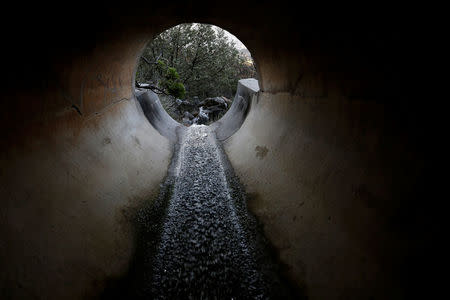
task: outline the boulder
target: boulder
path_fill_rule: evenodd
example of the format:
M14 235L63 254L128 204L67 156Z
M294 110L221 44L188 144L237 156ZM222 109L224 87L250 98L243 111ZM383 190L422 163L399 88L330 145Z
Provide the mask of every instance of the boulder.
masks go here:
M176 101L177 109L182 112L187 111L188 111L192 110L195 106L195 105L187 100L176 99Z
M185 111L183 115L183 118L186 118L190 120L194 118L194 115L189 112L190 111Z
M199 109L199 113L198 113L197 117L194 118L193 121L194 124L206 124L209 119L208 112L208 111L203 108L203 106L202 105Z
M215 106L208 107L208 108L205 112L208 114L209 118L215 119L216 118L222 113L226 110L221 105L217 105Z
M194 122L190 119L186 117L183 117L182 122L183 125L188 126L192 125L193 123Z
M207 98L200 102L199 105L200 106L208 107L213 106L220 106L224 108L222 109L226 109L228 106L228 104L224 97L214 97L210 98Z
M225 99L224 100L227 104L229 107L232 103L232 100L229 99L223 96L221 98Z

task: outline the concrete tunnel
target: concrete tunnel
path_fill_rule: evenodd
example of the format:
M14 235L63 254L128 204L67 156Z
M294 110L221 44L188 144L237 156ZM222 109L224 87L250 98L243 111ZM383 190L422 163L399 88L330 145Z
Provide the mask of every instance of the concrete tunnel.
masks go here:
M250 50L257 64L259 89L247 95L248 109L226 117L233 134L222 139L225 152L247 192L249 209L260 221L284 268L286 277L295 285L305 290L308 299L400 299L422 295L427 280L418 275L427 267L423 258L427 233L427 212L416 205L425 194L425 127L416 123L422 109L411 97L409 65L411 36L392 15L373 16L367 11L345 15L311 9L310 13L284 7L280 3L264 2L259 3L227 2L141 3L137 6L110 6L72 7L71 12L56 14L42 6L28 8L21 17L28 37L17 27L5 25L8 44L5 55L1 121L4 136L1 140L0 299L74 299L99 297L110 279L119 277L126 272L134 252L133 214L143 203L156 197L171 160L173 141L163 133L171 128L150 123L136 97L133 82L138 59L146 43L163 30L183 22L199 22L217 25L237 36Z

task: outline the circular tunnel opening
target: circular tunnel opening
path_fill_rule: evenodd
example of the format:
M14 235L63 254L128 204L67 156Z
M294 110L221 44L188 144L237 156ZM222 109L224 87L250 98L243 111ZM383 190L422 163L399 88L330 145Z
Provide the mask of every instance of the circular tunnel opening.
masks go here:
M137 63L135 78L135 86L137 94L151 91L171 118L185 126L196 124L209 125L221 119L230 108L237 95L239 79L252 79L256 81L257 73L252 55L245 45L235 36L229 32L215 25L200 23L182 23L160 33L146 45L140 58Z

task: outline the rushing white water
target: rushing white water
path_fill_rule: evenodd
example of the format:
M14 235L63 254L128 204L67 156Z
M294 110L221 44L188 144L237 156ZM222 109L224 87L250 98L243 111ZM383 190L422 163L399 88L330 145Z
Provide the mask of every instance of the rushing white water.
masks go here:
M200 123L206 123L209 119L208 113L206 111L203 107L202 105L199 109L198 117L197 115L193 120L193 124L196 125L200 125Z

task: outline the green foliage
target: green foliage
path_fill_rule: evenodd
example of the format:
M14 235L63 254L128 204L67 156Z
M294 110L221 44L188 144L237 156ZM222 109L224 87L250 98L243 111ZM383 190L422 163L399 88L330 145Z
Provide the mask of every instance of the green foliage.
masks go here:
M167 70L166 77L167 78L171 80L177 80L179 79L179 75L176 70L175 68L171 67L170 66Z
M180 81L180 77L176 69L172 67L168 67L162 60L158 60L156 66L157 64L157 71L159 75L159 79L158 84L160 87L166 91L166 93L176 98L184 98L186 92L184 84Z
M228 39L222 29L215 30L210 24L180 24L162 33L149 43L144 51L143 55L150 64L141 59L135 78L140 82L151 82L157 84L169 94L179 98L191 98L195 96L202 98L218 96L225 96L230 98L234 95L238 80L255 74L254 68L252 64L245 63L245 59Z
M180 82L176 82L170 81L166 83L165 82L165 87L170 95L174 96L176 98L184 98L185 96L185 89L184 85Z

